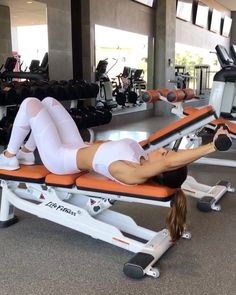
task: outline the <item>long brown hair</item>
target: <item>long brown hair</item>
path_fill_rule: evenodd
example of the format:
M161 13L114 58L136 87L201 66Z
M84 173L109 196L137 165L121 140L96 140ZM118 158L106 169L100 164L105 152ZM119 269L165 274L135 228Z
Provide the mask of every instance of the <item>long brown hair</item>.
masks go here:
M178 189L171 203L171 208L167 216L166 221L166 225L171 237L172 242L174 243L178 241L178 240L182 235L186 227L187 206L186 202L186 198L184 192L180 189Z
M187 166L184 166L177 169L171 171L167 171L160 174L152 178L152 181L167 186L171 188L175 188L177 190L171 202L171 209L166 219L166 225L171 237L173 244L180 238L184 231L186 226L186 219L187 211L186 198L184 192L180 188L182 184L187 178Z

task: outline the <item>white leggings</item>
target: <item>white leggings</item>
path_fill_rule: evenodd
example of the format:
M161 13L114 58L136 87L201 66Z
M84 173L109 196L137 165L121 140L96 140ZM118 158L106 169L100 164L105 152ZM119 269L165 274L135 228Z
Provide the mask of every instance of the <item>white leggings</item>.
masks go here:
M77 150L86 146L82 138L74 121L64 107L55 99L51 97L46 97L42 102L35 98L29 97L24 100L20 106L13 125L11 137L7 149L10 153L15 154L17 153L31 129L31 133L29 138L25 145L26 148L33 152L37 146L42 161L46 168L53 173L58 174L69 174L79 172L76 161Z

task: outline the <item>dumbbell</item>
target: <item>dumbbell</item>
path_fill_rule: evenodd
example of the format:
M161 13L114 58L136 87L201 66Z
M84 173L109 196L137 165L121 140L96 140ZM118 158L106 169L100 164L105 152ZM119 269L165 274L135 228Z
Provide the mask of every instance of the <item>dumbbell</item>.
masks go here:
M79 130L80 129L84 129L86 128L86 124L87 124L85 115L80 109L72 108L68 110L69 113L76 124Z
M54 98L55 98L60 101L65 100L66 98L66 93L64 88L63 85L62 85L55 80L51 80L50 82L49 80L49 84L52 88L54 93Z
M215 140L214 141L214 145L217 150L222 151L226 151L231 147L232 143L232 141L230 137L226 134L219 134ZM219 128L223 127L223 129L228 131L229 132L227 125L223 124L218 124L215 130L215 132L217 132Z
M0 145L6 146L8 143L10 138L12 127L18 108L19 107L8 107L6 116L3 117L0 122Z
M17 103L20 104L21 104L24 99L30 96L30 87L28 87L27 83L23 82L13 81L12 83L14 86L15 92L16 90L17 99Z
M42 101L45 97L45 91L41 86L41 85L36 82L31 82L30 89L30 96L37 98Z
M10 84L5 84L0 90L0 104L3 105L13 105L18 103L17 98L16 89L15 91L14 85Z
M16 93L18 98L18 102L19 104L26 98L30 96L30 88L23 86L25 85L19 85L21 86L17 86L16 89Z
M81 107L81 109L85 116L87 120L85 121L87 121L86 128L94 127L98 125L97 122L97 118L96 114L92 108L86 107Z
M99 85L96 83L91 83L90 86L90 95L92 98L96 98L98 94L99 90Z
M58 83L63 86L65 93L65 97L66 95L65 99L68 100L75 100L76 98L73 86L72 85L72 84L64 80L62 80Z
M77 99L81 99L94 97L89 83L84 80L80 80L80 81L75 80L74 82L73 80L73 85L75 93ZM96 90L97 92L97 87Z
M98 125L102 125L110 123L110 122L112 118L112 113L109 109L103 108L95 108L95 112L98 119L97 122Z

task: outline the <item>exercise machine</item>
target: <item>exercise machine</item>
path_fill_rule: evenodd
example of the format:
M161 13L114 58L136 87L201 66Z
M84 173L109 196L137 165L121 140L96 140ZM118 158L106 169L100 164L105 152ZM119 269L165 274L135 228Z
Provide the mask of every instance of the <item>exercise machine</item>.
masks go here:
M105 105L110 109L116 108L117 104L113 97L112 93L113 87L109 77L108 76L109 71L115 66L118 61L117 59L114 59L115 61L113 65L107 70L108 63L107 59L105 59L99 61L95 72L95 79L98 84L99 82L99 89L100 87L99 95L97 98L97 103L101 103Z
M209 80L210 66L205 64L194 65L194 87L196 95L197 96L201 97L206 95L206 93L209 88Z
M48 72L48 53L46 53L41 63L41 65L36 68L36 65L35 60L31 66L32 68L30 72L22 71L18 71L20 72L13 71L16 65L17 61L18 60L14 57L8 57L6 60L4 67L4 71L1 72L0 76L0 80L4 81L5 82L10 82L14 80L15 79L23 79L31 81L46 81L49 79Z
M221 116L230 120L234 120L236 117L234 106L236 106L236 100L235 96L236 92L236 83L235 85L236 77L236 67L233 60L229 55L225 47L221 45L217 45L215 49L216 49L217 56L222 68L221 70L216 73L214 77L211 91L209 100L209 104L213 106L218 116Z
M142 91L147 88L146 87L146 83L143 79L143 71L142 69L138 69L132 68L125 66L122 73L117 76L116 77L118 81L117 83L113 82L113 89L114 87L112 94L115 98L118 104L119 105L123 108L127 107L127 103L129 103L135 106L139 103L137 103L139 97L141 97Z

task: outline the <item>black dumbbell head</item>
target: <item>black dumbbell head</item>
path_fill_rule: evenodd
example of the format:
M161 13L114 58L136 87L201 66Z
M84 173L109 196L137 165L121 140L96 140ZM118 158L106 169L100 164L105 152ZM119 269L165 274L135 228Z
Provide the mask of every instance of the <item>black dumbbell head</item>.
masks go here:
M219 134L215 141L214 142L215 148L220 151L228 151L226 150L230 149L231 145L232 145L232 141L230 137L229 137L225 134Z

